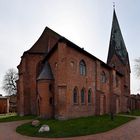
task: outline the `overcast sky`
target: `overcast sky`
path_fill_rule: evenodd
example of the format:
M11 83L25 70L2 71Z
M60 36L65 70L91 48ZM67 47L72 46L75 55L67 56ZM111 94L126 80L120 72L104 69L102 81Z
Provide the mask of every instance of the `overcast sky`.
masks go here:
M2 86L2 80L5 73L9 68L16 68L24 51L28 50L37 40L43 31L46 26L47 26L68 39L76 44L80 47L84 47L84 49L100 59L105 62L106 62L109 44L112 20L113 10L112 6L113 4L113 0L0 0L0 86ZM116 0L116 12L119 22L124 39L129 55L131 67L131 89L132 93L138 93L140 88L140 80L137 79L134 72L134 59L140 57L140 0ZM0 93L4 94L2 90L0 88Z

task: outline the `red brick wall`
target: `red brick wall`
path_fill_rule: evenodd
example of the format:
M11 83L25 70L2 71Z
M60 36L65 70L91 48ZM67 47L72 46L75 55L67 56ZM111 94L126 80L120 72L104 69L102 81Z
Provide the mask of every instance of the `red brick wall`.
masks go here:
M0 114L9 113L9 99L5 98L0 98Z
M38 101L39 105L38 103L39 111L39 115L44 118L50 118L54 117L54 102L53 102L54 100L53 91L51 91L50 87L49 89L50 84L53 85L53 81L49 80L39 80L38 83L38 92L39 98L38 96L39 102Z
M115 103L117 98L119 98L120 110L120 112L126 112L128 109L130 105L129 106L130 90L130 68L129 64L123 64L118 57L118 55L117 57L114 53L114 56L113 56L111 61L109 65L112 66L112 64L115 64L115 68L114 69L122 73L123 75L121 77L117 76L120 82L120 86L119 87L113 86L113 94L117 95L117 97L115 97L115 99L114 103ZM115 82L114 85L116 84Z
M98 114L97 112L100 112L100 92L104 94L104 113L109 113L110 111L110 96L111 92L110 88L113 84L110 77L110 70L102 66L101 67L100 61L95 60L88 57L78 52L71 48L67 47L65 43L60 43L58 47L58 51L54 53L49 60L55 79L55 106L57 106L55 110L55 116L59 118L68 118ZM87 70L86 76L81 76L79 70L79 64L80 60L84 60L86 64ZM73 90L76 86L78 88L78 92L79 100L77 105L73 104L72 96ZM85 104L81 104L80 99L81 99L80 94L82 88L85 88L85 94L86 92L85 99ZM92 103L90 104L87 103L87 97L88 89L92 89ZM103 70L106 73L107 79L106 83L101 83L100 75ZM116 93L120 94L120 86L121 84L119 83L118 87L114 88ZM121 79L118 75L118 79L120 80ZM95 109L98 108L97 110Z
M37 41L28 51L24 53L21 59L20 65L18 66L19 72L19 79L17 83L18 91L17 95L19 100L18 101L18 112L20 115L31 114L35 114L37 113L36 104L37 92L37 88L36 79L38 75L38 65L41 59L42 60L44 58L47 53L56 43L60 37L61 36L57 34L50 29L46 27L39 39Z
M123 76L123 80L122 83L124 87L125 85L125 89L123 86L123 94L127 95L128 97L130 94L130 72L129 68L130 70L129 65L126 64L126 65L123 64L116 55L114 55L110 63L110 65L113 64L115 64L115 69L120 72L125 76Z
M65 118L70 118L75 117L92 115L96 114L100 114L100 112L102 109L104 113L109 113L111 108L111 104L113 107L114 112L121 112L123 110L123 105L125 105L125 109L127 108L127 103L123 101L128 99L124 99L123 90L124 81L122 77L123 76L118 75L115 70L113 71L110 69L103 66L100 61L92 59L85 55L69 47L67 47L65 43L60 43L58 47L58 77L54 79L57 80L58 88L58 92L59 94L59 89L60 87L60 92L63 92L63 94L58 96L61 96L65 101L62 108L59 105L61 101L59 101L59 97L57 99L58 106L58 110L63 110L61 115ZM87 70L86 76L81 76L79 70L79 64L80 60L84 60L86 64ZM79 99L78 104L73 104L72 94L75 87L79 88L78 89ZM85 99L86 99L85 104L81 104L80 101L81 97L79 92L83 89L81 88L85 88L85 94L86 92ZM87 102L87 97L88 89L92 89L92 102L89 106ZM102 83L101 80L100 76L102 71L104 71L107 79L105 83ZM117 84L116 77L118 81L118 83ZM104 107L104 109L101 108Z
M65 57L67 58L63 59L66 61L66 68L63 70L66 70L67 73L65 75L67 86L67 94L66 92L67 98L67 113L66 113L68 118L71 117L87 116L96 114L95 113L95 97L95 75L95 70L96 68L95 61L84 55L74 50L69 47L66 48L66 53ZM79 64L81 60L85 60L84 61L86 65L86 76L80 75L80 69ZM73 91L76 86L78 90L78 104L75 105L73 102ZM83 105L81 102L81 91L84 87L85 91L85 102ZM88 104L87 100L88 96L88 90L91 89L92 93L92 99L91 104Z
M50 60L47 60L49 63L51 67L53 75L55 80L54 81L53 87L54 93L54 117L57 118L58 114L58 67L59 63L58 58L58 48L52 55L49 59Z
M22 59L22 63L20 64L19 71L19 80L18 84L19 88L18 91L20 102L18 102L19 106L20 109L18 110L20 111L19 114L22 115L31 114L35 114L37 113L36 106L37 89L36 84L37 72L37 68L38 64L43 57L44 56L32 54L25 54Z
M50 81L38 81L38 87L36 82L38 70L38 65L45 55L34 54L30 54L26 53L22 58L21 63L19 67L19 75L20 77L18 83L18 87L19 111L21 115L28 114L37 114L38 107L37 100L37 87L40 97L44 99L40 104L40 114L45 117L49 118L53 116L59 119L65 119L83 116L87 116L91 115L109 113L111 109L115 112L125 111L127 108L127 100L130 93L130 83L127 81L130 81L130 77L128 67L124 67L117 57L113 56L112 63L117 61L116 68L124 73L127 76L123 77L114 70L108 67L104 64L100 60L91 58L87 55L80 52L71 47L68 47L66 43L60 42L57 49L51 56L47 61L50 63L55 80L53 81L54 93L55 94L51 95L54 99L54 107L50 106L49 104L45 104L46 101L48 103L50 97L48 88ZM80 71L79 64L81 60L84 60L86 67L86 75L84 76L80 75ZM76 86L78 90L78 100L77 104L73 104L73 90ZM81 105L81 91L84 87L85 91L85 103ZM88 90L91 89L92 93L92 100L89 105L87 101L88 97ZM101 73L104 72L106 77L106 82L101 82ZM53 43L54 45L55 40L54 38L51 38L48 46L50 49ZM116 80L116 76L118 80L118 86ZM126 89L124 88L126 85Z

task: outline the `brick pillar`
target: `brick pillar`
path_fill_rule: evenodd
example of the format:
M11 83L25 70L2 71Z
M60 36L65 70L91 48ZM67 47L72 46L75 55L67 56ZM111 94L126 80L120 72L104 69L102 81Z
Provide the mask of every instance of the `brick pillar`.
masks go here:
M38 101L39 105L38 103L39 116L43 118L53 118L54 116L54 98L53 93L50 88L50 85L53 85L53 81L51 80L38 80L38 85L37 83L38 91Z
M113 68L110 73L110 111L111 113L115 113L116 111L116 99L114 98L116 98L114 93L116 86L116 72Z
M100 61L96 60L96 68L95 81L95 85L96 83L95 88L96 86L95 93L95 99L96 97L95 104L95 114L98 115L100 114L100 91L99 93L100 89Z

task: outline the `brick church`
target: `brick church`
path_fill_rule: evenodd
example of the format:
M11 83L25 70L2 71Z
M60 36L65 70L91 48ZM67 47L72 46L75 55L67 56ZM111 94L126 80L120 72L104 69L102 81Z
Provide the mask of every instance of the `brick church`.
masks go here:
M84 116L99 115L110 113L126 112L130 106L130 69L129 58L128 54L119 25L116 14L114 9L110 41L107 62L106 64L102 61L70 41L47 27L45 29L40 37L34 45L30 49L23 53L20 64L18 65L19 79L17 82L18 91L18 114L21 115L34 114L46 118L66 119Z

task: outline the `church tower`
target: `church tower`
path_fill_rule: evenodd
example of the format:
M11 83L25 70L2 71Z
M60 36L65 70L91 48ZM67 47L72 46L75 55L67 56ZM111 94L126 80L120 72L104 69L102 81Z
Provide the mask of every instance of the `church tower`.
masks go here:
M113 17L111 32L110 41L108 54L107 63L107 64L113 68L122 75L123 79L122 86L122 92L123 96L129 97L130 95L130 75L131 71L130 68L128 52L127 51L123 38L118 21L115 10L114 8Z

